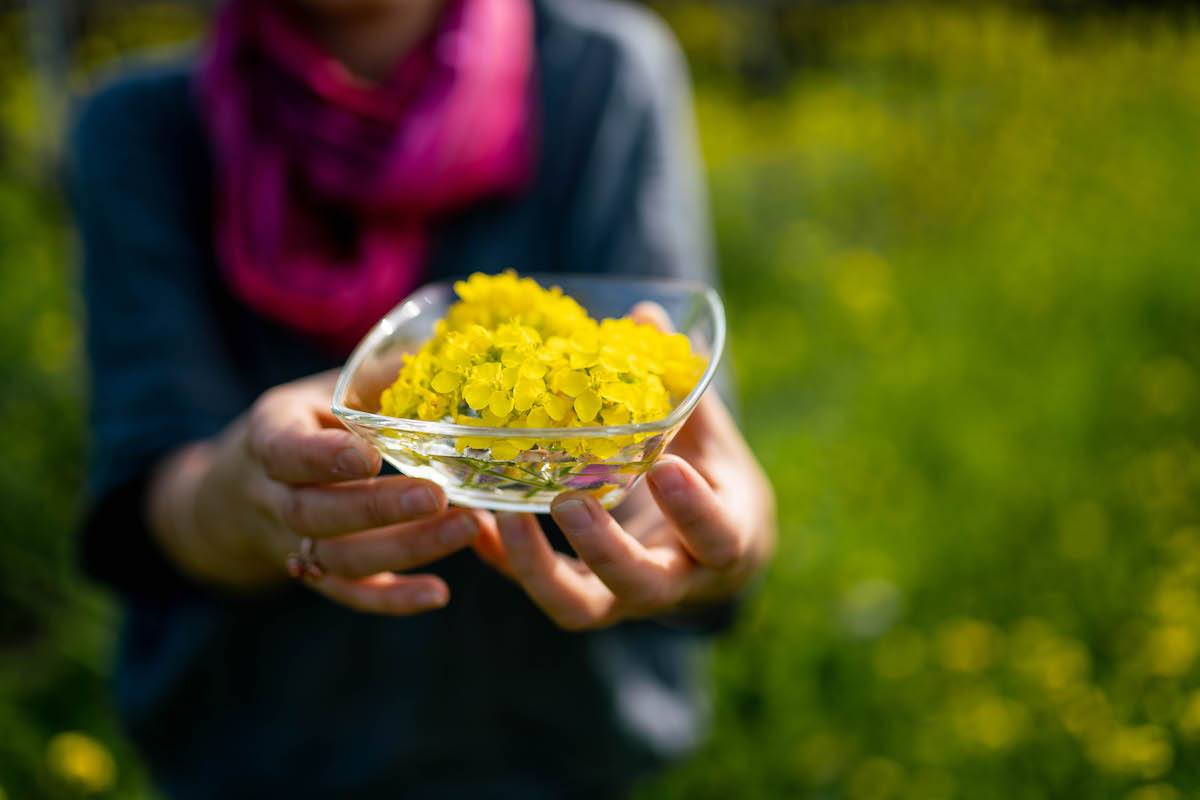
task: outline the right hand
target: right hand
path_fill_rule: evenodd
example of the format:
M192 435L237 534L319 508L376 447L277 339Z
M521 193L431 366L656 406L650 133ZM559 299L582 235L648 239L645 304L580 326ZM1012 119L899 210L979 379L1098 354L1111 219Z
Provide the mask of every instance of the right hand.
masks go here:
M491 514L448 508L444 492L432 482L401 476L375 477L382 466L378 452L344 428L329 411L334 375L327 373L272 388L216 439L188 445L165 459L152 476L148 502L152 530L172 560L185 572L202 581L242 590L261 588L284 580L286 556L298 549L301 537L311 537L326 575L305 582L329 599L360 611L404 615L440 608L449 601L449 588L434 574L398 575L394 572L418 568L472 544L483 527L495 527Z

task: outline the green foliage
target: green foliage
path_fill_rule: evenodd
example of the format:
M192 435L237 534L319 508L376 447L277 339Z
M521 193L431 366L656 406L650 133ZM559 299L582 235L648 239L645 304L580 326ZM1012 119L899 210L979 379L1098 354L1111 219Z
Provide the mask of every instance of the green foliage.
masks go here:
M74 556L71 539L85 461L78 337L70 306L72 272L67 269L61 212L49 195L8 172L0 175L0 368L6 390L0 398L0 437L3 441L4 469L0 471L0 786L14 797L74 796L45 766L44 756L51 734L81 726L104 738L115 739L105 675L112 620L108 606L83 586L73 569ZM137 770L126 768L130 780Z
M823 58L790 77L780 97L745 96L709 72L696 91L748 434L778 488L781 522L779 556L741 626L717 651L714 734L700 756L644 789L645 798L1111 798L1169 800L1200 792L1200 516L1200 449L1200 283L1195 278L1200 210L1200 28L1145 19L1064 27L1018 11L949 7L827 11ZM8 391L0 402L6 468L0 475L0 782L12 797L66 794L46 747L61 730L83 730L114 749L120 774L111 795L140 796L143 778L115 732L102 681L111 614L71 573L69 537L82 460L78 345L71 319L69 252L58 207L11 171L0 173L0 359ZM702 57L721 32L711 19L687 18L689 5L673 21ZM5 120L26 118L12 86L0 84ZM52 752L89 752L72 738Z
M702 90L699 98L749 436L779 488L782 528L778 561L744 627L719 651L715 735L700 757L646 793L646 797L1049 798L1182 796L1200 790L1196 761L1200 700L1194 666L1200 640L1197 422L1200 294L1193 261L1199 246L1200 170L1190 152L1199 131L1200 31L1099 23L1063 38L1034 18L999 10L872 10L870 15L847 14L826 68L797 76L786 100L744 103L727 91Z
M0 798L72 798L102 786L109 797L147 797L146 782L129 746L121 740L111 707L107 673L116 620L111 604L78 575L72 533L76 525L86 460L84 400L73 253L61 203L52 186L42 182L34 155L45 138L35 103L34 81L24 49L24 19L0 15L0 168L0 386L0 438L5 466L0 472ZM120 768L114 777L105 772L105 760L116 757Z

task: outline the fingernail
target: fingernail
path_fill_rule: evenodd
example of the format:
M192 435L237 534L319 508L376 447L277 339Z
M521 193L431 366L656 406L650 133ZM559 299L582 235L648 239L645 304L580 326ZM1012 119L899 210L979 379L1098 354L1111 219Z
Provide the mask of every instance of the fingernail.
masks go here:
M582 500L573 498L562 501L552 508L553 517L564 527L577 533L585 530L591 525L591 515L586 503Z
M433 513L438 510L440 504L436 493L428 485L407 490L400 496L400 502L402 513L408 516L419 516Z
M686 485L683 474L676 465L668 463L654 465L648 476L654 487L662 494L673 495L686 491Z
M335 465L338 471L346 475L360 476L369 474L370 468L366 459L356 448L345 448L337 454Z
M415 601L419 606L426 607L439 607L443 606L447 603L448 599L445 594L440 589L419 589L415 596Z

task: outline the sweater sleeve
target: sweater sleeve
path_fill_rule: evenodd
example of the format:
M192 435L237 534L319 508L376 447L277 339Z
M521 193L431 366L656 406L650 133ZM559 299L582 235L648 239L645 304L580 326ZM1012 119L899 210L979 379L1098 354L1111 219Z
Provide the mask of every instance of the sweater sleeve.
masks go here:
M614 4L591 10L585 2L569 4L574 15L595 15L592 24L609 28L612 64L606 103L594 123L596 128L573 189L562 244L567 250L563 260L579 271L684 277L715 285L717 281L707 200L699 157L686 62L666 24L646 10Z
M67 186L80 237L87 363L90 381L91 462L80 553L86 573L128 594L161 596L187 590L186 581L172 568L149 534L144 512L147 477L154 464L172 450L188 442L215 434L239 412L244 402L223 338L220 295L215 287L205 243L207 222L204 147L193 120L186 72L181 70L130 74L101 89L77 111L68 145Z

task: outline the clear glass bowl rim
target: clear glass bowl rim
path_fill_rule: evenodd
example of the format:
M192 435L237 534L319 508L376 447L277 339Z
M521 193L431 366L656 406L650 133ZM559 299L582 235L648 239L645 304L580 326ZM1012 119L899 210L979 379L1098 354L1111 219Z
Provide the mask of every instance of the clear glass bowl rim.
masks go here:
M399 303L375 324L355 349L340 372L333 395L332 413L347 422L374 428L382 428L452 437L547 439L604 438L667 431L682 423L692 411L714 377L724 351L726 332L724 305L715 289L700 281L682 279L572 273L531 273L520 277L531 277L543 286L561 285L565 294L570 294L568 284L623 284L652 291L690 293L702 297L713 318L713 334L708 366L691 391L667 416L655 421L624 425L536 428L487 427L388 416L349 408L343 403L351 378L361 365L384 339L392 334L398 324L419 314L420 308L406 309L423 295L439 289L451 289L455 280L442 280L423 285Z

